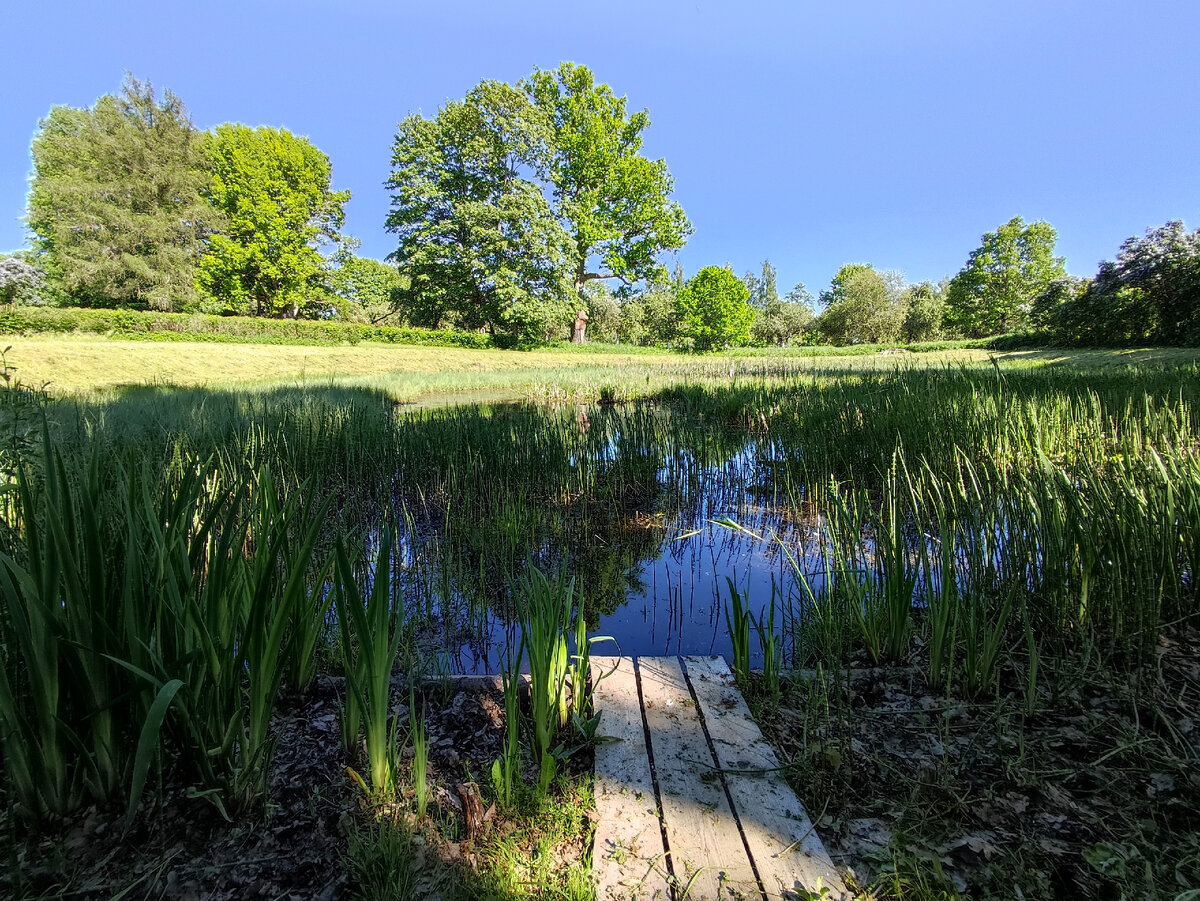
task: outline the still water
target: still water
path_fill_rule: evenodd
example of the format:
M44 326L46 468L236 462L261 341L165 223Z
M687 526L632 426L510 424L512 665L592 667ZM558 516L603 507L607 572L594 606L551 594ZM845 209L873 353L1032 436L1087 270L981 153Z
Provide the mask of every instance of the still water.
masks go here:
M764 436L722 429L716 438L660 421L631 423L628 414L581 407L574 414L574 429L588 434L587 446L566 457L561 465L584 471L579 480L588 487L564 509L547 514L536 490L526 493L527 472L500 480L516 497L493 500L477 520L461 521L445 511L463 500L408 512L410 528L402 543L399 565L409 623L416 623L423 658L436 660L434 668L451 672L496 673L519 636L509 602L513 573L532 561L544 569L566 572L584 600L590 636L610 639L595 645L592 653L638 655L732 654L727 617L731 582L747 601L750 612L768 622L770 605L775 604L774 629L780 635L787 628L786 597L796 587L789 553L803 564L811 530L792 515L787 493L776 484L781 450ZM530 415L542 415L520 408L491 414L504 422L510 415L509 440L518 440ZM600 505L591 499L607 497L619 482L621 503ZM756 638L751 641L752 666L761 664L762 653ZM552 421L571 424L571 417L559 415Z

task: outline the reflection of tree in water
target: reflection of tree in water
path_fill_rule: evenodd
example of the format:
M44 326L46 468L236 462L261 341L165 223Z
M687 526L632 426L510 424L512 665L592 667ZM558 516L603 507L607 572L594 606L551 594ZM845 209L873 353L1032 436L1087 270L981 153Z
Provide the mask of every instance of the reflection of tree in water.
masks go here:
M616 408L479 407L425 412L406 425L405 490L437 550L425 561L442 569L443 590L458 596L461 606L486 609L506 620L511 618L509 586L531 561L547 571L563 570L575 578L591 623L624 605L627 595L645 590L640 577L645 564L660 555L667 522L672 522L708 488L703 472L730 459L745 445L745 436L731 438L727 430L692 429L664 410L647 405Z
M503 615L508 613L509 582L531 562L547 571L564 571L574 578L590 622L622 605L629 590L637 587L638 564L657 555L663 534L658 508L663 489L659 477L662 461L656 452L624 434L617 423L603 444L598 442L577 456L574 466L588 468L583 489L569 493L536 490L547 481L543 467L535 466L525 472L509 472L511 488L505 497L493 497L467 521L458 521L447 532L458 590Z

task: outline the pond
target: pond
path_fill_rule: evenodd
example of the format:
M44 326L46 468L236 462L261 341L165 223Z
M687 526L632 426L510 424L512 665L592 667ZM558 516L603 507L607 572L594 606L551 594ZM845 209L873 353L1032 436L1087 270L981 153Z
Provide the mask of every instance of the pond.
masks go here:
M575 580L592 635L613 639L596 644L594 653L638 655L731 654L731 641L726 617L731 581L755 613L781 631L787 614L783 600L792 588L792 568L784 548L798 555L803 528L793 518L785 489L774 482L781 452L772 440L745 431L697 426L662 408L496 404L401 411L405 462L396 483L397 521L404 522L396 581L424 657L436 656L435 666L452 672L495 673L503 663L505 650L518 640L510 597L512 584L530 563ZM752 664L762 663L758 641L751 642Z

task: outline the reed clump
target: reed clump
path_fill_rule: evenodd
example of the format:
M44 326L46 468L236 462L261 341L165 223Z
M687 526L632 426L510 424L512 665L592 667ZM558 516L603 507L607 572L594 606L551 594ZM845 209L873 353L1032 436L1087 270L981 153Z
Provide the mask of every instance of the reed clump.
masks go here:
M1196 367L910 367L885 369L782 365L766 360L678 384L680 372L638 389L646 402L402 409L380 388L337 384L234 390L147 388L87 400L47 399L9 384L0 407L0 730L10 795L28 820L53 821L91 803L118 805L136 819L155 773L168 773L233 819L263 807L273 749L270 724L282 693L308 691L324 675L343 677L346 757L372 791L395 797L405 777L398 745L401 717L390 692L397 673L461 667L468 652L492 670L505 661L506 735L490 782L502 808L520 798L523 754L535 761L537 795L551 790L560 760L596 726L587 699L587 655L598 621L624 603L646 563L716 518L752 533L728 514L754 501L765 510L753 535L775 544L787 566L768 607L728 588L738 675L753 684L752 655L766 662L766 696L785 694L797 667L838 674L858 665L914 668L931 690L975 704L1011 700L1032 717L1062 693L1067 662L1085 656L1126 675L1145 671L1165 631L1195 625L1200 617L1200 466ZM527 710L516 696L523 659L535 680ZM610 401L635 391L606 376Z

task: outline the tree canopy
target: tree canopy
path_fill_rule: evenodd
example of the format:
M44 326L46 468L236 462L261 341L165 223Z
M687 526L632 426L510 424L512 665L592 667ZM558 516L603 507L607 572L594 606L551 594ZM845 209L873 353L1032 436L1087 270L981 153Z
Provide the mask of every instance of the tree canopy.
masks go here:
M405 311L398 307L398 295L408 284L393 265L366 257L358 256L347 250L337 255L337 267L329 273L330 291L349 305L346 313L349 317L374 322L381 322L394 316L398 318L403 317Z
M580 64L565 62L514 83L484 81L431 116L410 115L399 124L393 143L387 228L398 240L387 262L355 256L356 241L341 234L349 191L333 191L330 159L309 141L283 129L226 124L202 133L194 127L180 98L127 75L119 94L103 96L89 109L54 106L35 132L27 217L34 245L26 263L0 257L0 301L37 300L83 305L278 316L315 315L480 330L520 342L567 336L575 310L587 309L596 339L706 348L745 341L776 346L819 337L832 343L926 341L944 336L978 338L1029 328L1057 341L1098 345L1200 344L1200 233L1175 220L1126 240L1090 281L1067 275L1053 226L1015 217L982 238L954 279L906 285L900 275L860 263L842 266L816 306L802 284L781 298L776 268L768 261L732 286L728 268L707 267L686 283L678 263L672 278L660 263L664 253L682 247L693 228L672 194L674 181L664 161L642 153L649 118Z
M825 307L819 319L820 329L832 343L842 344L859 342L874 343L895 343L900 337L906 313L899 276L889 272L878 272L871 264L844 264L832 280L830 288L820 296Z
M124 306L165 310L184 309L196 304L195 265L207 237L223 225L222 212L210 206L203 195L210 181L203 136L193 127L182 101L168 90L158 97L150 84L128 76L119 96L102 96L90 110L56 106L41 123L32 143L33 173L27 219L35 247L53 284L84 306Z
M18 256L10 255L0 257L0 302L11 305L20 297L29 298L44 287L44 274L39 268Z
M908 286L904 291L903 304L905 312L902 328L902 334L905 341L911 343L936 340L942 337L945 314L945 306L946 284L936 285L928 281L924 281L917 284Z
M749 337L755 311L748 304L749 292L745 284L727 267L707 266L687 281L676 297L679 333L684 337L691 339L694 349L703 351L729 344L744 344Z
M752 272L747 272L743 277L743 281L746 285L749 292L748 304L759 312L780 301L777 286L777 269L766 259L762 265L761 274L756 275Z
M1188 233L1181 221L1170 221L1160 227L1148 229L1142 237L1131 237L1123 242L1115 260L1102 262L1095 277L1085 287L1077 282L1054 286L1041 301L1042 315L1056 336L1066 341L1102 345L1121 345L1147 343L1174 345L1194 345L1200 343L1200 230Z
M523 84L524 90L547 121L549 129L548 154L541 172L551 187L555 215L571 237L570 271L576 292L582 297L583 286L590 280L618 280L625 285L665 275L657 259L662 252L682 247L692 228L679 204L669 199L674 183L664 160L651 160L641 155L642 134L650 123L647 110L626 114L626 97L617 97L606 83L597 85L592 72L586 66L565 62L552 71L537 70Z
M226 217L227 227L211 236L200 264L198 283L229 312L258 315L295 315L318 288L327 265L319 247L339 241L349 191L332 191L330 159L305 138L295 136L285 129L227 124L218 126L205 147L213 176L207 192L213 206Z
M954 329L971 338L985 337L1027 327L1033 301L1054 279L1065 275L1064 258L1053 256L1058 234L1049 223L1041 221L1026 225L1022 217L1015 217L992 233L985 234L979 247L972 251L965 266L951 281L946 300L946 322Z
M465 328L484 328L519 339L541 338L568 327L573 303L566 265L571 251L569 237L550 212L549 204L538 185L526 176L544 162L548 133L544 120L521 91L502 82L486 81L471 90L463 100L447 103L432 120L412 114L401 122L393 144L392 173L387 183L393 194L386 229L399 235L399 246L392 256L410 284L398 293L414 323L430 326L450 323Z
M812 327L814 320L811 295L802 283L796 284L784 299L779 296L777 286L777 271L769 261L764 261L761 275L747 274L743 277L750 294L748 302L755 311L755 317L751 330L751 337L755 343L766 345L785 345L797 339Z

